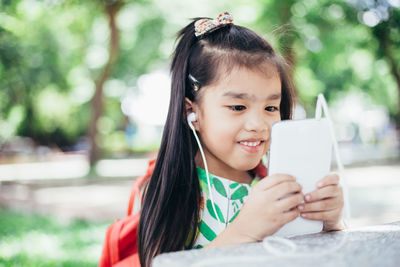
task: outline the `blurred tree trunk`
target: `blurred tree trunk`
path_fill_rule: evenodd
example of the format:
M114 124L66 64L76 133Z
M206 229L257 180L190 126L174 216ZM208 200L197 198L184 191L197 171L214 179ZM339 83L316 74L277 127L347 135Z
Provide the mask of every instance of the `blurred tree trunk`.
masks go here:
M373 34L379 43L379 49L381 54L387 61L390 67L391 72L393 76L397 86L398 96L398 107L400 107L400 66L398 61L395 58L392 49L393 44L390 38L389 34L390 28L387 22L386 23L382 23L373 28ZM396 125L398 130L400 130L400 108L399 108L397 112L396 119Z
M105 2L105 9L106 15L109 21L110 36L109 51L109 56L108 60L97 81L95 82L96 86L94 95L91 102L92 108L92 116L89 129L90 142L91 146L90 155L90 162L92 166L99 158L100 154L97 138L98 140L98 131L97 127L98 121L102 113L103 109L103 86L109 76L111 70L116 60L118 54L119 46L119 34L118 29L116 25L116 17L119 11L123 5L123 1L116 1L112 3Z

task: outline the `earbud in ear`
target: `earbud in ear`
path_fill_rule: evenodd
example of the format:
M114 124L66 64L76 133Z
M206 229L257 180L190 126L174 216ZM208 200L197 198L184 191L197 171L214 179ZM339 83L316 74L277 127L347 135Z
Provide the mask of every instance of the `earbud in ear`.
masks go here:
M194 112L190 113L187 117L187 121L190 127L193 128L193 126L192 122L195 121L196 121L196 114Z
M190 124L194 121L196 121L196 113L193 112L189 114L187 120L188 118L188 123Z

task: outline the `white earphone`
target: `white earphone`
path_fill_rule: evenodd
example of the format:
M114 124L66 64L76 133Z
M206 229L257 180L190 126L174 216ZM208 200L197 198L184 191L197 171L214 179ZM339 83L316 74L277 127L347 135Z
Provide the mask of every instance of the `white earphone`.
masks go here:
M200 141L196 133L196 131L194 127L192 122L196 121L196 115L194 112L190 112L192 113L188 114L187 119L188 124L191 129L192 130L196 140L199 147L200 152L203 160L204 166L206 173L207 180L209 192L210 194L210 198L212 205L213 211L214 209L214 214L216 214L218 219L221 223L221 225L225 226L224 222L223 221L223 217L222 220L219 216L219 215L216 210L212 192L211 188L211 184L209 174L208 168L203 149L202 148Z
M196 114L193 112L191 113L187 116L187 121L189 125L192 129L192 131L194 127L192 123L192 122L196 121Z

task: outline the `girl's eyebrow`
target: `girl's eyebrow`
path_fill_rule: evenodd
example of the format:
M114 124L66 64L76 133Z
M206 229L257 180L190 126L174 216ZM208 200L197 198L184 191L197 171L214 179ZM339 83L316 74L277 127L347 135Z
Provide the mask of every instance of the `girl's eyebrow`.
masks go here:
M228 97L236 99L250 100L252 101L256 100L256 96L253 94L244 93L240 93L229 91L225 93L224 92L223 97ZM272 94L267 97L266 100L277 100L281 99L281 93L277 93L279 94Z

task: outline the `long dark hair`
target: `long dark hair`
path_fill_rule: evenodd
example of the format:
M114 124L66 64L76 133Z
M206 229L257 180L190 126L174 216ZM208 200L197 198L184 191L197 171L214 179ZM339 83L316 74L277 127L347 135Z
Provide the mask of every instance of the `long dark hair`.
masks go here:
M196 170L195 158L198 148L186 120L185 97L193 101L200 101L202 89L195 93L192 84L188 77L189 73L204 86L217 81L222 68L225 72L229 71L228 66L237 66L249 68L262 68L263 63L268 63L275 66L280 76L282 87L282 97L280 109L282 119L290 119L292 115L293 97L293 91L284 60L277 54L266 40L247 28L231 24L222 27L199 38L195 36L194 22L201 18L196 18L178 33L178 43L173 55L171 68L172 80L170 104L161 144L153 174L144 195L138 234L138 247L141 265L149 266L153 257L161 253L182 250L184 246L193 247L199 214L200 188Z

